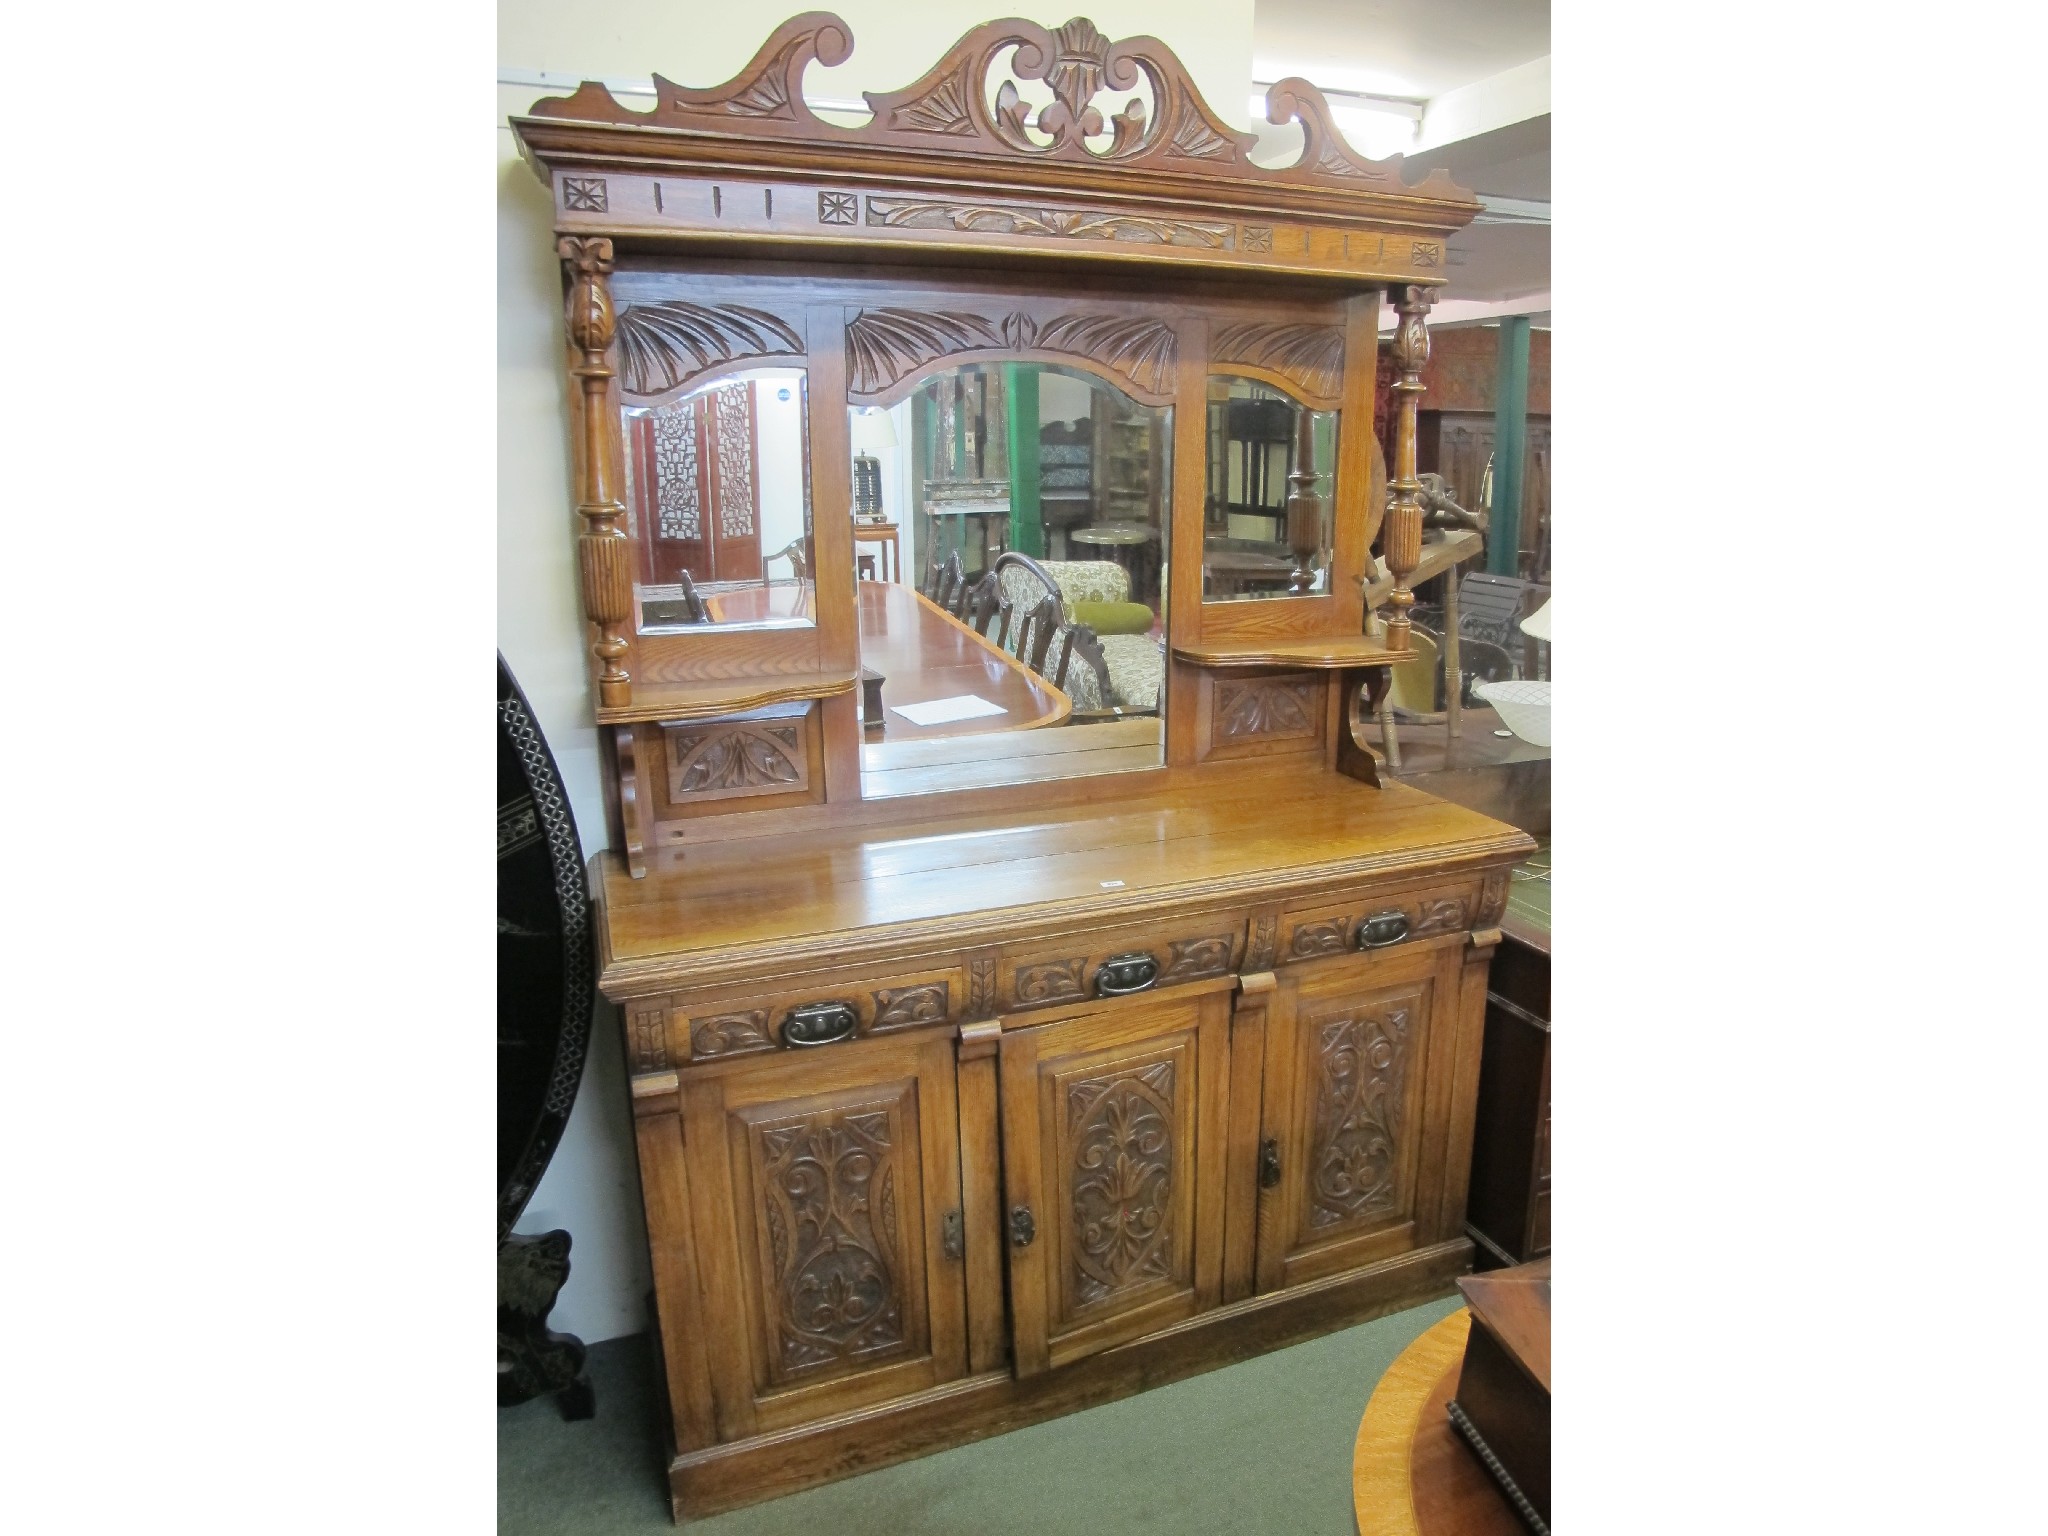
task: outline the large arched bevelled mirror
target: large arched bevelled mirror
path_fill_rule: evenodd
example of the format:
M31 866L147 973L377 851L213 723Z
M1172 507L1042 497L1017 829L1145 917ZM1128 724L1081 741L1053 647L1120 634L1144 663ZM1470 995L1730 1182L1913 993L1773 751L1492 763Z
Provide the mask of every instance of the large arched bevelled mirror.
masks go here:
M1203 598L1207 602L1330 595L1338 424L1337 412L1313 410L1275 385L1240 375L1212 374L1207 384L1207 471L1205 480Z
M676 633L700 626L755 629L810 627L816 620L809 458L806 440L805 370L765 367L727 376L660 403L626 405L621 412L628 536L633 548L635 605L640 633Z
M872 516L902 544L891 582L888 562L870 559L858 580L861 662L871 687L864 711L863 793L866 798L1162 765L1173 408L1141 402L1092 372L1048 363L1005 359L963 364L928 375L887 405L855 406L852 436L858 458L865 442L877 488Z

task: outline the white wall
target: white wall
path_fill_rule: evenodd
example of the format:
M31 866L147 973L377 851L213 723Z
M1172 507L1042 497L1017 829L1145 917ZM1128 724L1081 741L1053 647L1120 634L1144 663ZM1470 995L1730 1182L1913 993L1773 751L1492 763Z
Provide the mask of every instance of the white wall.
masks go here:
M802 371L779 370L754 376L753 385L756 416L757 465L761 524L761 547L764 557L783 549L803 534L803 414ZM793 575L786 561L778 561L766 574L779 580Z
M543 91L499 87L499 298L498 596L500 648L524 688L561 767L586 852L605 846L597 750L575 571L574 519L566 422L561 288L547 192L519 158L504 115L524 112ZM523 1232L565 1227L573 1236L572 1276L554 1313L553 1326L593 1342L642 1328L649 1281L619 1029L615 1011L601 1004L585 1081L561 1146L519 1226ZM1176 50L1218 114L1242 127L1250 83L1252 0L1061 0L1056 5L997 5L978 0L835 0L856 41L851 60L834 71L812 68L806 90L837 99L910 84L969 27L996 16L1023 14L1055 28L1079 11L1113 37L1156 34ZM788 11L682 5L673 0L500 0L499 63L504 68L641 80L656 72L686 85L717 84L738 70ZM902 521L908 414L898 419L902 450L884 464L884 485L895 488Z

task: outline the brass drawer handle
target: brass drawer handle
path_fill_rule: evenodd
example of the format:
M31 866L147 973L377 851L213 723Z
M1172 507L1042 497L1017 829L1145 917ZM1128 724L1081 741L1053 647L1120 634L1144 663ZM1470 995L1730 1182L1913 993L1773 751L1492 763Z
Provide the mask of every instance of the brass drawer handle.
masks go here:
M820 1046L852 1038L858 1026L858 1014L851 1005L840 1001L797 1006L786 1017L781 1028L783 1044L794 1047Z
M1035 1238L1035 1220L1029 1207L1025 1205L1014 1206L1010 1216L1010 1239L1013 1246L1020 1249L1029 1246Z
M1159 962L1151 953L1133 952L1112 957L1104 961L1096 976L1096 994L1101 997L1126 995L1144 990L1155 984L1160 974Z
M1357 948L1364 949L1382 947L1400 942L1408 936L1409 920L1405 912L1395 909L1370 915L1360 923L1357 933Z

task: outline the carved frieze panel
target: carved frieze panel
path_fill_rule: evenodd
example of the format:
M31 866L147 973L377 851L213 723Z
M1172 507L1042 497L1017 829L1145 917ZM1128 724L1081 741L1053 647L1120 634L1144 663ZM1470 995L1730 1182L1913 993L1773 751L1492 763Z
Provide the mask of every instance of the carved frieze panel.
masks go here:
M1417 904L1411 917L1409 937L1420 937L1463 929L1469 926L1466 901L1455 898L1424 898Z
M805 341L790 323L766 311L736 304L704 305L677 300L627 305L616 318L620 385L627 396L653 397L678 389L709 369L749 360L803 356Z
M766 1242L763 1288L771 1341L771 1373L783 1381L835 1365L867 1361L906 1349L909 1337L903 1279L905 1260L897 1203L899 1125L888 1107L828 1110L748 1128L758 1220Z
M1055 239L1105 240L1229 251L1236 245L1237 227L1231 223L1105 210L961 199L870 197L866 199L865 221L869 226L1033 236ZM1265 230L1266 248L1270 250L1271 230Z
M771 708L746 715L700 722L662 725L669 803L702 802L808 790L812 771L806 739L806 716L812 705L803 704Z
M1085 956L1018 966L1012 986L1016 1004L1028 1006L1084 997L1083 979Z
M1277 914L1267 912L1257 917L1253 924L1244 963L1245 972L1254 973L1270 969L1274 965L1278 921Z
M1172 327L1159 320L1123 315L1080 313L1036 314L1020 310L991 315L968 311L878 308L861 310L849 321L846 337L850 399L879 397L925 366L942 359L992 353L1006 357L1033 356L1082 360L1106 369L1135 397L1158 404L1172 401L1179 341Z
M1293 929L1290 952L1292 958L1304 958L1340 952L1350 947L1350 924L1347 918L1332 919L1299 923Z
M754 1009L690 1019L691 1053L693 1058L706 1058L774 1049L769 1033L767 1011Z
M996 1004L996 959L984 955L971 960L969 968L969 993L964 1017L969 1021L984 1019L993 1014Z
M1412 1054L1412 1001L1312 1021L1314 1108L1309 1129L1307 1224L1310 1231L1391 1214L1399 1209L1401 1194L1398 1185L1407 1075Z
M1173 1227L1174 1206L1175 1062L1157 1061L1132 1069L1067 1083L1065 1122L1071 1196L1069 1257L1074 1298L1083 1307L1174 1276Z
M943 1021L949 1013L949 986L944 981L903 987L879 989L872 992L875 1012L872 1027L877 1030Z
M1234 934L1224 933L1218 935L1169 941L1167 960L1159 975L1158 986L1226 973L1230 969L1234 940Z
M1211 370L1226 371L1233 366L1258 368L1286 379L1312 405L1335 405L1341 391L1345 349L1344 334L1340 327L1297 323L1250 323L1220 326L1211 337Z
M1504 915L1510 884L1509 871L1495 869L1487 873L1473 921L1474 927L1489 928L1499 925Z

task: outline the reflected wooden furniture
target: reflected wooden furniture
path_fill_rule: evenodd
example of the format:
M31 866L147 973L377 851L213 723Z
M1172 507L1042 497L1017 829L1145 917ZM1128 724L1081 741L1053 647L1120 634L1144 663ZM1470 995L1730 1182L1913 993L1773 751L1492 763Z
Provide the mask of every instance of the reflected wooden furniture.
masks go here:
M1547 918L1534 922L1512 908L1503 914L1503 937L1489 985L1467 1230L1482 1250L1482 1263L1517 1264L1543 1257L1550 1252L1551 1176L1550 934Z
M856 129L824 124L802 103L803 70L847 58L845 24L814 13L781 27L737 79L709 89L661 83L651 111L631 110L593 83L512 123L550 191L567 292L583 592L610 810L610 848L594 861L600 987L621 1009L673 1444L668 1475L676 1514L711 1513L1069 1411L1442 1294L1474 1259L1464 1228L1486 977L1522 832L1382 777L1364 730L1407 643L1421 529L1413 419L1447 239L1478 207L1439 173L1416 187L1346 146L1314 88L1289 80L1267 94L1273 121L1303 124L1302 161L1263 169L1155 39L1110 42L1088 23L990 22ZM1059 725L1066 697L955 615L974 612L971 574L946 565L932 599L898 582L856 582L852 519L816 518L812 624L643 631L631 622L616 414L763 364L802 370L813 507L849 505L849 408L889 406L972 369L990 433L987 383L1014 362L1078 371L1172 422L1157 444L1164 696L1158 720ZM1215 372L1253 378L1340 422L1334 472L1290 485L1290 523L1331 527L1327 591L1269 602L1205 604L1201 589L1208 386ZM861 733L856 688L865 664L889 701L975 692L1045 729ZM1396 311L1392 502L1373 466L1373 369L1380 312ZM1158 766L1073 780L1032 771L1048 762L1146 752ZM1383 634L1364 633L1368 551L1379 536L1391 574ZM1103 87L1144 74L1151 103L1095 133ZM1055 97L1028 132L1006 70L1047 82ZM975 773L921 795L919 773Z
M880 560L879 579L886 582L902 582L902 568L898 525L894 522L870 522L857 520L854 524L854 536L857 562L871 558L859 552L858 546L871 543L878 545L877 554Z
M1430 1328L1406 1348L1376 1385L1357 1432L1352 1462L1354 1521L1358 1536L1530 1536L1511 1503L1454 1426L1447 1410L1456 1388L1471 1325L1471 1311L1463 1308Z
M910 739L1054 726L1069 715L1072 704L1063 692L1021 660L919 592L896 583L862 581L859 588L862 653L869 668L883 676L884 739ZM895 706L972 694L1003 707L1005 715L921 727L893 710Z
M809 580L770 580L720 588L698 587L696 593L706 615L706 622L717 624L741 624L786 623L811 620L815 613L815 591Z
M925 548L934 555L943 548L959 553L970 575L977 575L989 569L1000 555L1009 549L1011 507L1007 495L927 501L924 506L926 521ZM976 558L969 562L964 552L974 550ZM970 542L969 525L974 531Z

